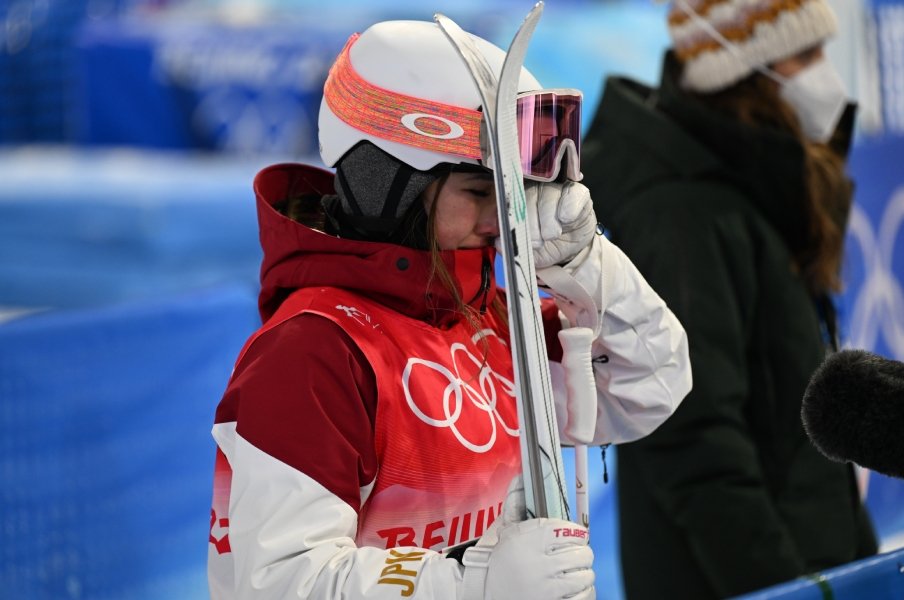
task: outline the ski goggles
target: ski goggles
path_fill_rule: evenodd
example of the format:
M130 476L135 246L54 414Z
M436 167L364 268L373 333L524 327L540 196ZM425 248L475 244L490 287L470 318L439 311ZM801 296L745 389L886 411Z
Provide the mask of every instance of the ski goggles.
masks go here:
M565 174L568 179L576 181L581 180L580 163L580 144L582 95L580 91L572 89L551 89L519 94L517 98L517 123L522 170L526 178L541 181L553 181L559 177L564 159L566 168Z

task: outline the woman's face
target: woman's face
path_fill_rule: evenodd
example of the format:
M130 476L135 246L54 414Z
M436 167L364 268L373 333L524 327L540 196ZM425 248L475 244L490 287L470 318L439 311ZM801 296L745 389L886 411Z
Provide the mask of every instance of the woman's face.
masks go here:
M776 62L771 65L772 70L787 79L791 78L799 72L811 65L825 58L823 47L821 44L807 49L793 56Z
M435 210L435 234L437 244L441 250L476 248L493 245L499 232L494 181L492 174L486 173L453 172L448 177L437 195L440 180L435 181L425 190L423 198L426 210L429 214L435 199L437 204Z

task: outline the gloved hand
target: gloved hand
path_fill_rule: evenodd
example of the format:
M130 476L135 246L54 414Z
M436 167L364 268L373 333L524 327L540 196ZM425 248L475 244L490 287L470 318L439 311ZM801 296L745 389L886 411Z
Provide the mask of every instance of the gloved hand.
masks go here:
M530 519L503 527L499 532L499 540L489 553L484 598L488 600L525 600L590 599L595 598L593 563L593 552L588 544L589 534L586 528L574 523L558 519Z
M567 263L591 242L596 232L597 222L589 190L583 185L573 181L545 183L530 181L525 184L526 200L532 247L536 269Z
M589 600L595 597L593 562L593 550L588 546L589 534L586 528L568 521L542 518L522 520L525 506L522 480L519 475L511 484L501 514L476 545L466 551L463 558L464 572L464 584L459 600L551 600L564 599Z

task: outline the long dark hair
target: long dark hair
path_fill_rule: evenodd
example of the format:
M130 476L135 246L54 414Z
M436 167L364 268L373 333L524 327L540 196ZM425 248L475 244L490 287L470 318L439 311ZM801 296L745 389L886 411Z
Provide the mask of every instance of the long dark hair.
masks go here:
M826 144L810 142L803 136L799 121L793 109L780 96L778 84L762 74L756 73L736 84L719 92L694 95L701 101L715 110L748 124L788 132L795 136L803 146L805 157L804 161L806 194L802 200L809 218L806 243L793 256L795 265L811 293L818 294L841 291L840 273L842 260L845 229L852 202L853 186L846 173L843 157Z

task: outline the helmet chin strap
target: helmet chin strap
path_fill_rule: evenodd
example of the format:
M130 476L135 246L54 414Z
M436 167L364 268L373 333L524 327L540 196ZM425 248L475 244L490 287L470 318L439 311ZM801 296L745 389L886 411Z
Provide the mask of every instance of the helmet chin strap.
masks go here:
M377 217L350 216L344 213L338 196L333 195L324 197L321 202L326 216L328 225L326 232L344 239L395 244L418 250L429 250L428 227L428 216L422 202L415 202L403 217L390 219Z

